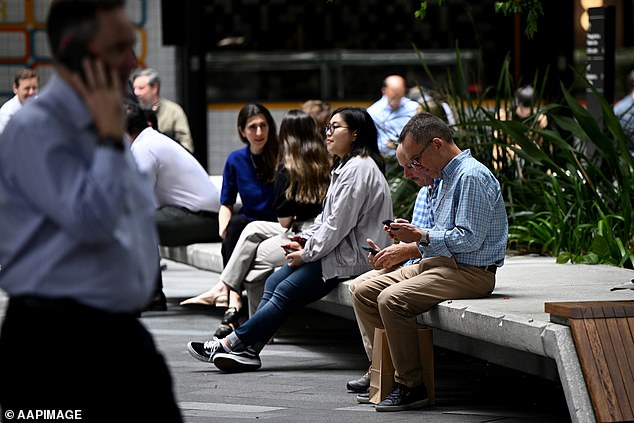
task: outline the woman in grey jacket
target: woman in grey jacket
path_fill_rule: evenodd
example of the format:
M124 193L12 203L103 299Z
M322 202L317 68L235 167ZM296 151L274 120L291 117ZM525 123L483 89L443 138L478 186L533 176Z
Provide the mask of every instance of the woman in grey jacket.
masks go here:
M267 279L263 296L256 312L247 322L223 339L214 339L204 342L189 342L188 349L191 355L202 361L213 362L219 369L232 372L254 370L261 366L259 352L276 331L294 311L326 295L341 281L355 277L370 270L366 252L361 248L367 238L377 239L379 245L386 246L389 240L381 222L392 217L392 205L390 192L384 173L385 166L377 145L377 131L372 119L364 108L344 107L334 111L326 128L327 149L334 157L334 166L322 213L317 216L314 223L291 242L282 246L288 250L287 264Z

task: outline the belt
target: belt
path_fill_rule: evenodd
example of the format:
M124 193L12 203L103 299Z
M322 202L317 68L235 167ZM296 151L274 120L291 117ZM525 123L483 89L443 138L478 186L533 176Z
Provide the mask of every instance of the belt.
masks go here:
M218 217L218 213L213 212L205 210L193 211L190 210L184 207L180 208L188 213L202 216L207 217L211 217L216 218Z
M486 266L473 266L480 269L496 274L497 268L497 266L495 265L488 265Z

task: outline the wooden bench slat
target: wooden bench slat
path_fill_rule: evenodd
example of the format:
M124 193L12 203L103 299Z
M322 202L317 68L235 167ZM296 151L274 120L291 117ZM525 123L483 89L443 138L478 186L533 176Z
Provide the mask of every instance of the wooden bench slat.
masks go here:
M621 338L626 355L630 368L634 373L634 354L631 352L634 351L634 318L618 318L620 319L615 319L617 323L617 331L621 334Z
M586 321L582 319L575 319L570 321L570 326L580 362L592 404L595 413L599 418L599 412L603 413L603 410L608 409L609 405L606 396L601 394L604 388L603 383L604 378L596 360L591 340L593 335L586 327Z
M621 375L623 383L624 395L622 401L623 414L630 420L634 420L634 365L633 367L634 358L626 352L628 343L627 337L630 337L629 341L632 341L630 331L623 333L621 330L621 323L623 319L606 319L610 337L615 351L617 362ZM629 413L625 412L629 408ZM629 350L634 352L634 349Z
M616 396L615 401L616 405L621 413L623 419L628 420L634 419L631 404L629 400L626 385L634 382L632 374L629 368L629 364L625 356L625 352L618 332L614 328L616 324L616 319L612 318L608 318L598 310L595 310L595 322L599 335L599 339L605 355L607 368L608 367Z

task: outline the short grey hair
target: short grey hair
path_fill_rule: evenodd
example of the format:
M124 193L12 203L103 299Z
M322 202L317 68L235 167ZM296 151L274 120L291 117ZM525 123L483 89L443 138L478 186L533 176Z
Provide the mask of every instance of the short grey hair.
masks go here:
M134 72L132 76L132 81L139 77L143 76L147 76L149 84L152 86L158 85L160 89L160 79L158 71L152 68L144 68L146 69L141 69Z

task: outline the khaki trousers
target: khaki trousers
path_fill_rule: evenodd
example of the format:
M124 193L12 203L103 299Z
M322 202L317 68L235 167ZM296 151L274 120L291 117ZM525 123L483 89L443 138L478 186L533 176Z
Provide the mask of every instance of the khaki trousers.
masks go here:
M231 255L220 276L220 280L237 292L242 292L244 282L254 283L247 289L249 310L251 316L251 309L256 309L262 295L263 283L276 267L285 264L284 250L279 246L289 240L284 235L286 229L277 222L261 221L252 221L242 231ZM259 256L257 262L255 256Z
M384 274L389 273L393 271L392 269L383 269L379 270L371 270L359 276L350 282L349 287L349 291L352 296L356 286L362 282ZM372 350L373 346L372 342L367 335L362 329L361 333L364 350L365 350L369 360L371 363L372 355Z
M374 327L385 328L390 352L395 370L395 381L410 387L418 386L423 383L423 374L419 356L416 316L427 311L440 302L450 299L478 298L488 296L495 286L495 274L473 266L456 263L453 257L434 257L422 259L420 263L360 281L356 286L352 295L353 306L366 349L372 357L371 351L374 340Z

